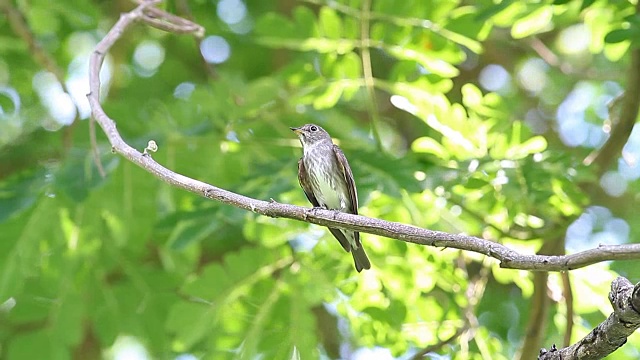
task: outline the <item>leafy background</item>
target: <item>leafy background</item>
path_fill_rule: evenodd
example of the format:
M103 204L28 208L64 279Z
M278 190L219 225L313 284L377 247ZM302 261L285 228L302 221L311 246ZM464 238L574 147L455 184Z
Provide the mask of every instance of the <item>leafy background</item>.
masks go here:
M161 3L162 9L193 19L207 29L203 41L139 26L125 33L109 55L103 72L104 106L126 141L141 150L151 138L160 145L153 158L177 172L248 196L308 206L295 176L300 147L288 127L313 122L326 127L347 154L356 177L362 214L437 230L483 236L527 253L564 254L597 246L632 242L639 238L634 209L638 204L640 135L634 130L621 156L600 167L583 165L583 159L603 145L615 120L606 107L629 86L630 58L640 39L640 16L631 1L482 1L364 0L194 1L178 0ZM603 263L559 275L500 269L496 261L471 253L430 248L364 234L363 240L374 269L356 274L350 258L322 227L287 220L265 218L172 188L112 153L104 135L98 133L98 146L106 177L99 176L91 151L86 98L88 55L121 14L136 6L128 1L1 1L0 27L0 359L124 359L232 359L409 359L422 353L433 359L535 359L540 347L577 341L611 313L607 298L611 280L620 274L638 282L638 262ZM637 359L640 338L633 336L611 359Z

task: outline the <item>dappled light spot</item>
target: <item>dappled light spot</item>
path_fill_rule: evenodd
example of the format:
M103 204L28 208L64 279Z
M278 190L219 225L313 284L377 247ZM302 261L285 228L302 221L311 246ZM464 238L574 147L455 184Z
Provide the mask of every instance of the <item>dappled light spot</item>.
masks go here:
M219 36L210 36L201 41L200 48L202 55L207 62L217 64L225 62L230 56L231 51L230 46L227 41L223 38Z
M490 64L485 67L481 71L479 75L479 81L481 86L486 89L490 91L507 91L510 85L511 78L509 74L502 66L494 64Z
M600 184L604 190L607 194L614 197L618 197L624 194L627 189L627 183L623 177L617 172L609 171L602 176L600 180Z
M574 115L574 116L564 118L560 124L559 129L560 136L563 142L567 145L572 147L576 147L581 145L585 143L587 139L588 135L588 131L582 118Z
M533 58L525 61L517 72L517 77L518 81L523 88L532 93L536 94L542 91L547 83L547 75L548 65L541 59L537 58Z
M174 90L173 96L176 98L185 100L189 98L195 89L195 84L194 84L190 82L183 82L178 85Z
M630 228L628 223L623 219L614 217L609 209L598 206L591 206L576 219L568 228L565 236L567 247L570 252L574 252L583 251L597 246L601 244L623 244L629 241Z
M591 34L588 28L583 24L575 24L577 25L570 26L562 30L557 40L557 49L564 54L578 54L587 51L591 40Z
M14 88L6 86L0 86L0 119L7 117L16 115L19 113L21 104L20 97L18 93Z
M426 173L422 171L415 171L414 174L414 178L419 181L423 181L426 180Z
M239 0L221 0L217 6L217 14L220 19L227 24L231 25L236 24L243 20L246 16L247 12L247 8L243 1Z
M411 114L415 115L417 111L417 107L409 101L406 97L399 95L393 95L390 97L390 101L392 105L401 110L403 110Z
M116 340L109 352L111 356L109 358L116 360L145 360L151 358L147 350L144 346L139 340L134 337L130 336L119 336Z
M164 61L165 57L165 49L156 41L144 41L136 47L133 57L136 73L141 76L145 77L149 77L153 75Z
M11 311L16 305L17 302L16 302L15 298L11 297L2 303L0 303L0 313L7 313Z
M295 252L309 252L317 245L320 238L323 234L317 234L320 236L315 236L310 233L302 233L289 241L289 244Z
M67 67L67 76L65 80L66 87L77 109L80 119L87 119L90 115L90 107L86 95L89 91L88 77L89 71L89 60L90 56L94 50L97 40L93 34L89 32L73 32L65 41L65 50L71 61ZM111 74L111 61L109 57L101 69L101 82L105 93L110 84Z
M624 179L628 181L632 181L637 180L640 176L640 166L638 166L638 151L634 152L629 152L621 157L618 161L618 170L620 174Z
M389 349L384 348L380 347L373 348L361 348L355 351L352 358L358 360L390 360L394 359Z
M89 57L87 52L84 54L78 54L69 65L68 75L66 82L66 86L74 103L78 109L80 118L85 119L89 117L91 109L86 95L89 91L88 78ZM103 73L108 72L109 66L103 66ZM105 80L105 86L109 83Z
M225 137L226 139L234 142L239 143L240 141L239 139L236 131L228 131Z
M558 130L561 138L566 145L573 147L581 146L596 147L602 144L604 140L602 129L593 124L589 123L585 120L585 112L589 108L596 93L597 88L587 83L583 82L576 85L575 89L565 98L558 108L557 113L557 119L559 126Z
M177 360L199 360L197 359L199 358L192 354L180 354L174 359Z
M618 170L625 179L630 181L637 180L640 176L640 168L639 164L640 154L640 129L636 125L633 129L629 138L622 151L622 156L619 160L618 165Z
M61 127L72 123L76 115L76 110L75 105L68 94L64 92L62 86L53 74L48 72L40 72L33 76L32 84L33 88L38 95L42 103L47 110L53 121L44 120L42 125L46 130L53 131L57 130Z
M527 111L525 115L525 121L533 133L538 134L543 134L548 130L549 126L548 121L540 109L536 108Z

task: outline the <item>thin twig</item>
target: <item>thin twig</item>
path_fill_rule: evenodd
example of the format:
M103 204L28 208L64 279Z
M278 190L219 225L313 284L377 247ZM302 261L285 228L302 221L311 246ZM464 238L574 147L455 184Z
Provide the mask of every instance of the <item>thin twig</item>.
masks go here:
M377 106L377 102L375 92L371 61L370 48L366 46L361 48L361 55L365 88L367 95L367 107L371 120L371 130L377 146L380 151L384 150L378 127L380 122L380 118ZM370 22L371 0L362 0L362 14L360 17L360 34L362 44L367 43L371 40L369 39Z
M562 73L567 74L573 73L574 69L570 63L563 61L536 36L531 36L528 41L530 46L538 55L543 60L549 65L558 68Z
M89 120L89 130L90 142L92 149L91 153L95 164L99 174L102 178L106 177L106 171L105 171L100 158L100 154L97 141L95 127L95 122L92 117Z

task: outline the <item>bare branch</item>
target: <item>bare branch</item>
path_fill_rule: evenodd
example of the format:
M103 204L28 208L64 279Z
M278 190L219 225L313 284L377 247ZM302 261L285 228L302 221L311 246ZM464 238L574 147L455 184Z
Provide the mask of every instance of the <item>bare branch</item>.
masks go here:
M603 261L640 259L640 244L614 245L602 245L596 248L570 255L554 256L521 254L503 245L488 240L461 234L452 234L420 228L410 225L321 209L312 209L269 201L258 200L234 193L171 171L154 161L149 154L144 154L128 145L122 138L117 129L115 123L104 111L99 101L100 87L99 73L106 54L110 48L133 22L147 16L146 8L153 5L146 1L129 13L122 14L120 18L103 40L99 42L90 60L90 92L87 96L92 110L92 114L107 136L114 151L167 183L211 199L265 216L293 219L319 225L359 231L417 244L446 248L452 248L480 253L499 260L501 267L506 268L541 271L562 271L575 269Z
M566 307L566 328L563 341L563 346L569 346L570 344L574 323L574 300L573 291L571 285L571 279L569 274L565 272L560 274L563 284L563 293L565 301Z
M602 359L613 352L626 343L628 337L640 327L640 283L634 285L625 278L619 277L612 282L609 298L614 310L612 314L581 340L575 344L565 348L557 349L553 346L551 350L541 349L538 360L591 360Z
M199 39L204 36L204 28L201 26L191 21L164 11L154 7L146 7L143 13L142 20L149 25L161 30L181 34L193 34ZM145 1L138 1L142 4Z

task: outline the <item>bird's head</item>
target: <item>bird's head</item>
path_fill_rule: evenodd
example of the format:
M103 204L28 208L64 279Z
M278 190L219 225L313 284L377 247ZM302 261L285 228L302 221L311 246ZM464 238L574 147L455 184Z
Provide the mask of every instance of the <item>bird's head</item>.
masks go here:
M303 146L313 145L323 141L327 141L331 142L331 137L324 129L317 125L313 124L307 124L300 127L292 127L291 130L295 132Z

